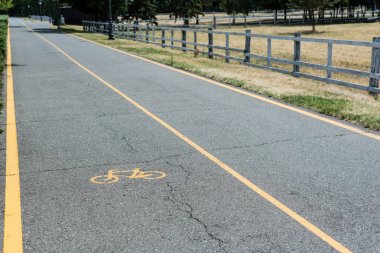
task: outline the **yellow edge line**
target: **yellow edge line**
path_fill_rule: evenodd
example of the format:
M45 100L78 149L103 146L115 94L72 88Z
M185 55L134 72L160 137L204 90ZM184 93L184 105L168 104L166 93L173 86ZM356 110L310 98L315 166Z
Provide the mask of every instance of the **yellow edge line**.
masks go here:
M380 135L375 134L343 123L336 120L330 119L295 107L255 94L251 92L247 91L207 78L182 70L160 63L156 62L152 60L123 51L88 39L78 36L71 34L66 33L67 35L81 39L100 46L105 47L112 50L141 60L147 62L178 72L195 78L218 86L239 93L271 104L280 107L303 115L336 126L348 130L361 135L380 141Z
M11 44L9 24L8 26L7 53L7 85L6 120L7 124L6 131L6 160L5 193L4 225L3 253L23 253L21 206L20 181L19 170L17 136L16 121L14 99L13 76L12 67Z
M230 174L242 183L282 211L295 220L339 252L349 253L352 252L320 229L272 196L260 188L226 164L191 140L173 127L157 116L112 85L81 64L57 46L44 37L36 33L35 34L45 41L85 71L109 88L139 109L181 139L217 165ZM21 21L30 31L34 31L24 23Z

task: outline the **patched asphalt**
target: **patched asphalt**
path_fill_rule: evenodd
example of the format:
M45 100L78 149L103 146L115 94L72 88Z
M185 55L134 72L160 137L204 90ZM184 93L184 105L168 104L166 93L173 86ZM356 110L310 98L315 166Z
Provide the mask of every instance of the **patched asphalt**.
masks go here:
M76 65L56 49L30 31L17 19L11 18L10 23L21 182L24 248L26 252L331 252L333 248L234 178L144 113ZM189 138L351 250L358 252L380 252L380 174L379 141L343 129L211 84L207 82L167 69L71 36L53 31L45 24L24 21L39 34L53 43L77 61L155 114ZM89 179L104 174L111 169L132 169L138 167L145 171L161 171L166 173L166 178L154 180L120 178L119 182L106 185L93 184ZM3 175L0 182L3 190ZM3 204L3 193L0 200Z

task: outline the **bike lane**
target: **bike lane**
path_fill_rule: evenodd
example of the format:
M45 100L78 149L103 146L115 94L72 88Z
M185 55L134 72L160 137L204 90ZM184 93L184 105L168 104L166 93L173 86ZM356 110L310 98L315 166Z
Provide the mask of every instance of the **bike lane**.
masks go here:
M377 232L380 221L378 214L380 200L377 193L380 188L379 173L380 160L368 158L368 150L380 150L380 143L377 139L364 136L337 126L340 122L332 124L311 118L257 99L221 88L204 81L128 55L122 54L84 40L61 34L45 34L47 38L94 72L134 99L253 182L342 243L355 251L378 251L380 238ZM97 55L90 54L91 50L97 50ZM228 237L227 233L221 232L222 237Z
M69 61L53 48L11 19L11 28L13 53L17 127L19 139L20 164L25 251L30 252L91 252L95 251L104 252L188 252L205 251L210 252L263 250L284 251L329 251L331 248L265 201L234 180L216 166L134 107ZM118 182L102 185L92 183L90 178L106 174L111 169L129 170L138 167L145 171L157 170L166 173L166 177L155 180L134 179L123 177Z

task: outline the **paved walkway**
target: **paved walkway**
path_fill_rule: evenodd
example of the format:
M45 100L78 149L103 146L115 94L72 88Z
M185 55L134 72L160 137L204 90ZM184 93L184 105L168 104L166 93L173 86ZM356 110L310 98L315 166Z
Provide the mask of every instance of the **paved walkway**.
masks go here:
M45 24L11 18L10 24L12 63L17 129L19 172L21 195L23 248L25 252L325 252L350 250L360 252L380 252L380 155L380 141L343 128L306 115L232 90L77 38L50 30ZM14 235L5 236L4 245L16 245ZM1 169L1 185L12 176ZM5 230L17 234L17 229L9 229L5 224ZM4 194L0 194L0 203L4 204Z

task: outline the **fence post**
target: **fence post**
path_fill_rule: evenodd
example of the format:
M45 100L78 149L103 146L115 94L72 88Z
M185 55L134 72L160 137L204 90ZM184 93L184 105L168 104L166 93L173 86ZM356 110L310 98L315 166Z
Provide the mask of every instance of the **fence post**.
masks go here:
M299 76L298 74L300 71L300 65L295 64L301 60L301 43L300 39L301 35L300 33L295 33L294 40L294 55L293 72L293 76Z
M213 57L213 31L212 31L213 29L212 28L208 28L208 58L212 59Z
M165 31L162 27L161 38L161 44L164 49L166 45L165 32Z
M133 38L136 39L136 33L137 29L136 24L133 24Z
M186 41L187 40L186 37L186 31L184 28L182 31L181 29L182 35L182 51L184 52L188 51L186 49L187 44Z
M174 31L172 28L171 33L171 49L174 49Z
M246 55L251 53L251 30L246 30L245 41L245 47L244 54L245 56L244 63L250 63L251 57L248 55Z
M213 28L216 29L217 25L216 17L214 15L213 20Z
M152 38L153 36L152 40L154 44L155 42L155 37L156 39L155 32L155 27L153 24L152 31Z
M146 27L146 34L145 32L146 36L146 42L149 42L149 24L147 24Z
M267 65L268 67L272 67L271 56L272 58L272 40L273 39L269 38L267 40Z
M327 62L327 67L331 67L332 66L333 52L333 45L332 43L328 43L328 47ZM332 75L331 71L327 69L327 78L331 79Z
M198 32L194 31L194 48L196 51L198 47L197 46L197 33Z
M224 34L226 35L226 43L225 48L226 46L225 53L225 62L228 63L230 62L230 51L229 46L230 48L229 43L230 45L229 40L229 33Z
M378 48L373 47L372 49L372 53L371 66L370 75L379 75L380 73L380 48L376 47ZM372 88L370 87L378 88L379 86L379 80L375 78L371 77L369 83L369 87ZM380 37L374 37L373 40L373 42L379 43L380 46ZM370 91L370 94L377 98L377 94L374 93Z

